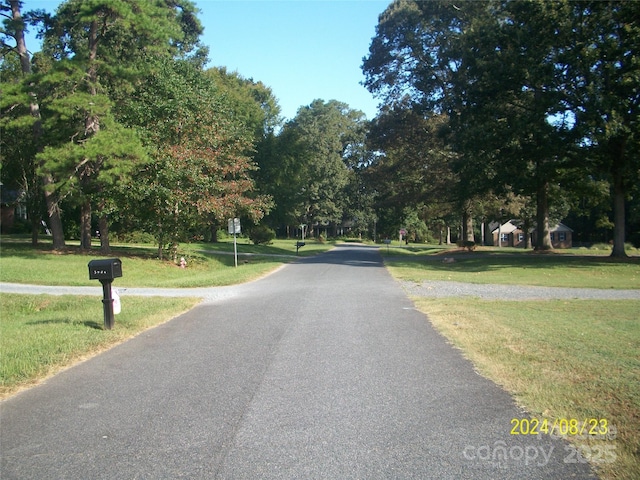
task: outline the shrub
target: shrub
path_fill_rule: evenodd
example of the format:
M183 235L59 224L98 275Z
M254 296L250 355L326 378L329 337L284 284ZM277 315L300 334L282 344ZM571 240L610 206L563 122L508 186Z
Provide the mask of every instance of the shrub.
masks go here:
M258 245L262 244L267 245L271 244L274 239L276 235L274 230L264 225L259 225L252 228L249 234L249 238L254 244Z
M116 239L118 242L130 244L153 244L157 242L153 234L139 231L132 231L130 232L122 232L116 235Z
M473 251L476 247L476 243L474 241L464 240L460 240L457 242L457 246L466 248L469 252Z

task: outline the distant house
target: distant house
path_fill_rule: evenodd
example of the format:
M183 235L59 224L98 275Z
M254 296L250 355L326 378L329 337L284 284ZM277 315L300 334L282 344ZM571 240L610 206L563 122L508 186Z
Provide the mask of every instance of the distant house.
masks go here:
M573 230L567 226L561 223L559 223L551 228L550 229L550 237L551 243L553 248L563 249L564 248L572 248L572 236ZM534 246L536 244L537 236L537 230L532 231L532 238Z
M9 233L13 227L16 217L21 218L26 218L26 210L21 202L20 203L21 192L14 190L7 190L1 182L0 184L0 233Z
M526 245L526 239L525 234L519 225L517 220L510 220L501 225L496 222L490 224L489 227L491 235L490 242L486 242L494 246L511 247L517 247L524 248Z
M485 244L497 246L526 248L526 237L519 220L510 220L501 225L495 221L489 225L489 234L485 240ZM559 249L572 247L572 236L573 230L562 223L559 223L550 229L550 235L552 246ZM533 246L536 240L536 229L531 232Z
M573 230L562 223L559 223L550 229L550 234L552 246L555 248L572 248L572 236Z

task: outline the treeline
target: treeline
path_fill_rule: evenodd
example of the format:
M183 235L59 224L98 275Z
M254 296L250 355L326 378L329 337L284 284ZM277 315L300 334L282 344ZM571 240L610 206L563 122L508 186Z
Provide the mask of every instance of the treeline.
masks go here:
M103 251L108 252L110 233L131 238L136 234L154 235L161 257L167 249L175 253L179 243L196 238L215 241L217 230L225 227L229 217L242 217L244 226L262 223L291 236L302 223L315 230L314 234L335 233L335 226L347 217L357 217L364 232L369 222L359 211L362 194L354 186L355 172L362 162L366 125L364 115L337 101L316 101L300 110L296 118L284 125L276 99L269 87L223 68L206 69L207 48L198 43L202 30L194 4L187 0L69 0L61 3L53 16L41 11L21 12L21 1L3 0L2 115L2 188L21 192L36 244L43 219L53 235L53 248L62 249L67 238L80 238L83 249L91 249L91 239L98 231ZM42 50L31 56L24 41L25 28L38 28L43 38Z
M203 29L190 1L70 0L62 3L52 17L40 11L21 15L21 2L11 0L1 6L5 19L2 71L2 175L4 187L19 188L23 193L36 242L40 220L44 217L51 230L55 249L64 248L66 235L80 237L83 248L91 248L92 227L96 219L103 251L108 251L110 228L115 227L121 232L144 231L154 235L162 252L164 247L173 247L210 223L240 214L259 221L273 204L270 198L257 192L252 174L256 167L252 159L253 145L266 134L278 108L268 87L219 70L204 70L208 51L198 42ZM43 37L43 49L31 58L23 37L27 24L40 27Z
M613 256L625 256L624 245L628 225L636 242L640 243L639 171L640 167L640 1L507 1L395 0L380 17L376 33L363 64L367 88L383 100L383 110L372 125L371 145L382 152L370 170L381 199L381 214L411 216L415 223L436 230L462 216L462 240L474 241L474 217L481 221L521 219L525 233L537 228L536 250L551 249L549 224L568 217L569 223L585 225L587 230L613 230Z
M394 236L403 227L413 240L441 240L448 229L463 242L477 240L481 222L521 219L525 231L538 228L536 249L550 249L549 224L565 218L584 232L614 232L614 255L624 255L624 240L640 233L638 119L639 81L640 4L635 2L509 1L393 1L382 15L362 66L366 87L382 101L379 115L371 121L343 102L318 100L300 108L295 118L284 123L271 88L223 68L206 69L208 51L199 41L202 30L194 5L189 0L66 0L51 17L43 12L21 12L21 1L1 0L4 14L0 135L3 189L22 191L35 242L43 219L51 229L55 248L64 248L66 238L78 238L89 249L92 232L99 230L103 250L108 252L110 231L122 236L140 232L154 236L161 254L192 238L213 240L230 217L241 217L245 226L273 230L282 236L295 236L302 224L314 235ZM23 40L25 27L41 29L43 49L31 57Z

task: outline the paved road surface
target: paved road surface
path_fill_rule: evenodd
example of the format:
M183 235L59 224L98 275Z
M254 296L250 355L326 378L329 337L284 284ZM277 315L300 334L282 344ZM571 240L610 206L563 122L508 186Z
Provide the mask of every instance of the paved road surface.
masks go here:
M344 246L322 255L295 263L257 282L241 286L231 295L202 304L180 317L147 332L0 404L1 479L159 479L163 478L296 479L580 479L595 478L562 439L510 435L511 419L524 416L504 391L475 373L472 366L433 329L424 315L415 310L399 285L387 273L375 248Z

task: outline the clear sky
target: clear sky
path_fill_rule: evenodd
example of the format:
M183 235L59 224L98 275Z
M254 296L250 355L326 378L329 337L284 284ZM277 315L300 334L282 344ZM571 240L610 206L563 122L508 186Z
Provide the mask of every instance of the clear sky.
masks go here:
M210 48L210 66L226 66L229 71L236 71L244 77L260 81L271 88L281 107L283 117L291 119L301 106L309 105L314 99L338 100L364 112L370 120L376 115L378 101L360 84L364 78L360 67L374 35L379 13L383 12L391 0L196 0L196 4L201 11L199 17L204 27L202 42ZM24 0L23 11L40 8L53 12L61 2L57 0ZM34 37L28 36L27 41L29 50L38 51Z

